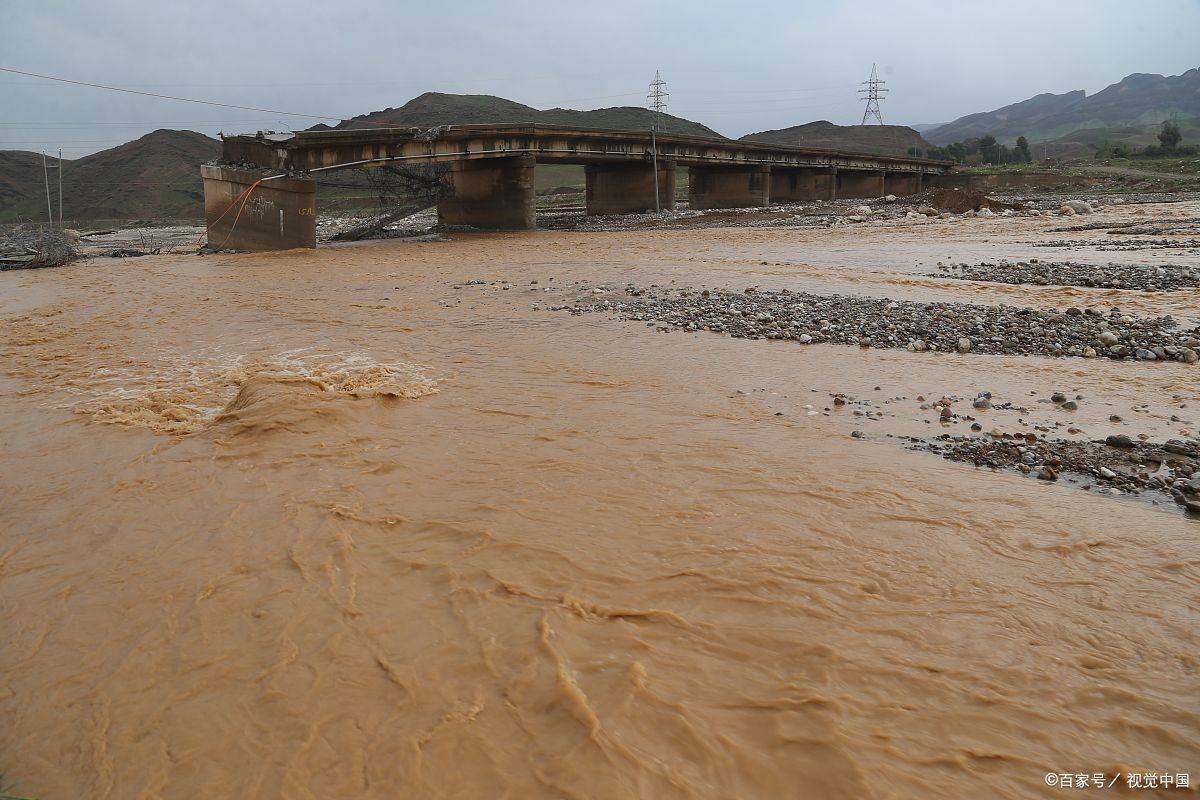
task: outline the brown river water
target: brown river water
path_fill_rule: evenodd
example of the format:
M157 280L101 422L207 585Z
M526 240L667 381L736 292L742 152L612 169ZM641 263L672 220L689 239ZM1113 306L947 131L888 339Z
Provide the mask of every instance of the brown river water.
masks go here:
M668 334L599 314L573 316L544 308L581 297L580 283L785 287L986 302L1117 302L1105 291L981 285L915 277L942 259L1031 254L1048 221L976 220L955 225L870 225L844 230L717 229L664 232L456 235L451 242L377 242L305 252L93 260L54 270L0 274L0 772L13 793L35 798L947 798L1088 796L1046 786L1046 772L1156 771L1200 775L1200 525L1174 511L909 453L882 432L936 434L914 396L983 391L1014 399L1065 387L1086 395L1078 416L1087 436L1103 435L1109 413L1148 403L1132 431L1169 436L1180 397L1199 407L1195 368L1057 359L943 355ZM820 412L834 391L905 399L862 440L849 436L864 421ZM1194 313L1198 293L1120 293L1121 307L1148 313Z

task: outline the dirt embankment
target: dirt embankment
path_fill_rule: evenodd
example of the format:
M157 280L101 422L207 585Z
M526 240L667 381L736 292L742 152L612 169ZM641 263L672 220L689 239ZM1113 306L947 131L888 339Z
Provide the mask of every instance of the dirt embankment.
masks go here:
M1020 208L1019 204L1007 203L987 197L983 192L971 189L938 188L931 194L929 201L930 205L940 210L956 213L964 213L970 211L978 211L985 208L995 211L1000 211Z

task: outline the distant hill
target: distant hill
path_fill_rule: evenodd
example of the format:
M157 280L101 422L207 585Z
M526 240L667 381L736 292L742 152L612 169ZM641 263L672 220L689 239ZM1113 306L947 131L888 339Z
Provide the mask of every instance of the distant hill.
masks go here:
M1081 90L1058 94L1044 94L988 112L969 115L923 133L927 139L939 145L992 134L1003 142L1010 142L1022 134L1033 142L1054 139L1085 129L1137 126L1157 123L1176 115L1186 118L1200 116L1200 68L1195 68L1177 76L1135 73L1089 97Z
M489 95L464 95L427 92L396 108L390 108L354 117L337 124L338 129L370 127L382 124L427 127L447 124L536 123L605 129L648 130L653 124L662 132L717 138L726 138L704 125L667 114L658 114L641 107L618 107L585 111L558 108L541 110L506 99Z
M911 147L915 147L924 152L933 146L917 132L909 127L893 125L874 125L840 126L823 120L782 129L765 131L744 136L739 140L758 143L800 146L880 154L906 155Z
M1057 138L1033 143L1032 148L1035 158L1079 159L1092 157L1098 145L1107 142L1125 144L1133 149L1158 144L1157 136L1162 126L1156 122L1139 126L1101 127L1078 130ZM1184 144L1200 145L1200 118L1179 119L1179 124Z
M201 163L219 157L220 141L192 131L157 130L131 142L78 159L63 161L64 218L72 220L111 218L197 218L203 216L203 190L198 168ZM0 151L0 221L45 220L45 192L41 155L22 151ZM57 189L55 176L51 172L53 208L57 215Z
M24 202L35 185L41 192L44 214L44 193L42 159L41 154L25 151L0 151L0 219L4 219L4 211L18 203Z

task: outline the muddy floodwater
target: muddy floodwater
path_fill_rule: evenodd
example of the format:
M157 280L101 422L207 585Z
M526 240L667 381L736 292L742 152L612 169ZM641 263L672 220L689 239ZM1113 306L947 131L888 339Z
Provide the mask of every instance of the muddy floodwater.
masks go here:
M916 398L991 391L998 404L985 423L1011 429L1062 413L1043 403L1031 415L1001 409L1004 398L1033 405L1057 389L1085 398L1071 419L1085 439L1120 431L1162 441L1200 423L1200 367L1176 363L930 353L748 340L550 309L629 284L767 289L1041 306L1118 305L1127 313L1200 317L1200 294L991 284L926 277L938 261L1027 258L1188 264L1188 250L1111 252L1041 247L1062 219L982 218L951 223L868 223L844 228L458 234L443 242L384 241L285 253L100 259L0 278L0 770L10 792L37 798L903 798L1064 797L1046 773L1188 772L1200 784L1200 524L1175 508L947 461L901 447L886 434L940 435L944 428ZM831 393L887 399L885 417L867 421L829 403ZM1102 229L1068 235L1105 241Z

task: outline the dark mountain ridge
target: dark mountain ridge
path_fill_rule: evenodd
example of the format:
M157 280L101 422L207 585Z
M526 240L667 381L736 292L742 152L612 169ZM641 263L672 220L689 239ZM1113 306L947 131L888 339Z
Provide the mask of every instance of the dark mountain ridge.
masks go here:
M427 92L396 108L389 108L357 116L339 123L335 128L346 129L384 124L400 126L432 127L445 124L534 123L605 129L648 130L653 126L661 132L717 138L726 138L704 125L665 113L660 114L642 107L617 107L584 111L559 108L543 110L492 95L462 95Z
M916 131L909 127L894 125L865 125L841 126L822 120L786 128L754 133L741 137L740 141L841 150L885 155L907 155L911 147L924 152L933 146Z

